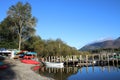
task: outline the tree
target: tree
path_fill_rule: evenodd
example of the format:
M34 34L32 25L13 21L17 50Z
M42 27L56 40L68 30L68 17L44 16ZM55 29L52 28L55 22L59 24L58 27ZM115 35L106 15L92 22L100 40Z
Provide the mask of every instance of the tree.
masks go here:
M21 47L21 43L27 39L31 36L34 35L35 31L35 28L34 28L36 24L36 18L32 16L31 11L31 7L29 3L23 4L22 2L18 2L16 5L12 5L9 9L7 13L8 13L8 15L12 20L12 21L14 24L14 26L13 26L16 31L18 35L18 42L19 46L18 48L20 51Z
M17 36L12 26L11 18L9 17L5 18L0 24L0 47L9 48L16 48L17 44L16 45L17 37Z
M23 43L23 44L22 48L26 50L32 51L36 51L38 53L42 53L44 45L44 43L40 37L38 36L33 36L31 37Z

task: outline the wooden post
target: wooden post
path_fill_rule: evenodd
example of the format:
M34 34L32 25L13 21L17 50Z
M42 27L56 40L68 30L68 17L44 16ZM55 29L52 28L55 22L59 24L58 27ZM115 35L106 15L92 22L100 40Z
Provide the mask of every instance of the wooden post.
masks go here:
M60 62L58 59L58 55L57 57L56 55L55 62Z
M55 55L53 59L55 63L56 58L55 60Z
M80 58L79 65L81 68L81 63L82 57L80 54Z
M112 54L113 59L112 61L113 63L113 67L114 65L114 55Z
M105 56L101 54L101 59L103 62L103 56Z
M104 64L103 57L104 55L101 54L101 64L103 65Z
M116 60L117 68L118 66L118 56Z
M50 57L50 62L52 62L52 60L53 56Z
M107 53L107 57L108 65L109 67L109 55Z
M59 62L61 62L61 58L63 57L59 56Z
M99 62L101 60L100 55L99 53L98 58L99 56Z
M75 55L73 55L73 67L75 64L74 59L75 61Z
M47 61L47 56L45 59L46 63Z
M92 63L94 67L94 53L92 56Z
M118 61L120 61L120 55L119 53L119 57Z
M64 58L65 57L61 56L61 62L64 62Z
M86 66L88 66L88 55L86 55Z
M68 66L68 62L67 57L66 55L66 66Z

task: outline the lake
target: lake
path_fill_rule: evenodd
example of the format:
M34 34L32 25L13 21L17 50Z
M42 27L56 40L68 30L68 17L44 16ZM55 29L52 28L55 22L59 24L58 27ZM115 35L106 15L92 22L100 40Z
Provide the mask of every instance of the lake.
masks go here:
M90 67L72 67L56 68L50 68L44 67L38 68L40 69L34 72L36 72L41 75L44 76L48 77L53 78L56 80L120 80L120 68L115 66L92 66Z

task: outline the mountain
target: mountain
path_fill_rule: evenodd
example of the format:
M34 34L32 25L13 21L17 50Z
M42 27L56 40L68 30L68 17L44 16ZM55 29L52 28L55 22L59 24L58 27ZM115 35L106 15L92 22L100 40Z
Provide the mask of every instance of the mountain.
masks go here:
M84 46L79 50L85 50L83 51L88 50L92 50L104 48L104 49L107 48L120 48L120 36L119 38L112 40L107 40L105 41L92 43Z

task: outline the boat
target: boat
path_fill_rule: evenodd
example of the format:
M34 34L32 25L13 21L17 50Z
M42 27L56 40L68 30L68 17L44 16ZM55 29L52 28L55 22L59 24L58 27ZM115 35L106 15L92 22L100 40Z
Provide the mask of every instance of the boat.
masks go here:
M38 61L26 59L22 59L21 61L22 63L31 64L36 64L34 65L40 64Z
M31 69L34 71L36 71L40 69L40 66L35 66Z
M9 66L6 65L2 62L0 62L0 69L5 69Z
M44 62L44 63L46 66L47 67L59 68L63 68L64 67L64 63L60 62Z
M1 64L0 69L5 69L9 66L5 65L2 65Z
M64 63L62 62L51 62L45 61L43 62L46 66L46 67L59 68L63 68L64 67ZM60 43L59 45L59 50L60 48Z

